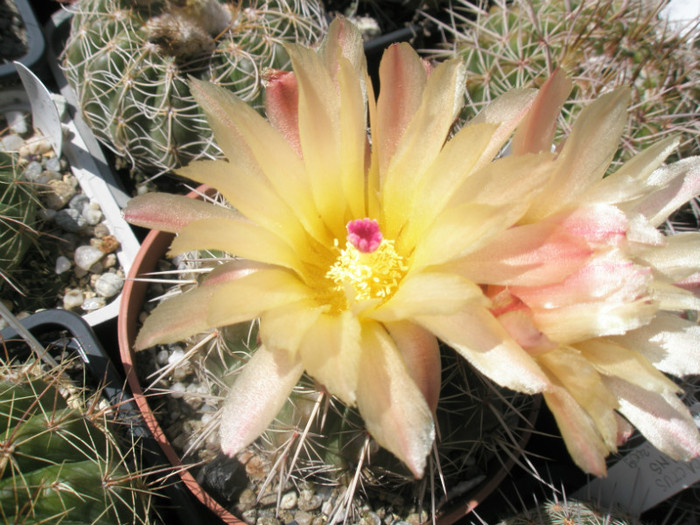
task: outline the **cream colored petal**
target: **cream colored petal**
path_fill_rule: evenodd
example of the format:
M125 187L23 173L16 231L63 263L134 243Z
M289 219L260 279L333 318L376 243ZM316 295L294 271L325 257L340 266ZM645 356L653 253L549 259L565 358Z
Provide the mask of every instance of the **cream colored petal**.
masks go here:
M302 153L299 139L298 116L298 88L294 72L271 70L265 75L265 113L270 122L283 136L297 154L301 157Z
M629 100L629 92L625 89L618 89L602 96L581 111L557 160L557 168L536 206L532 207L525 218L526 222L533 222L557 211L567 204L575 201L593 185L602 179L617 149L620 137L626 123L626 110Z
M690 291L668 283L664 283L658 280L654 280L650 286L652 299L657 303L659 309L663 310L680 312L686 310L700 311L700 298Z
M195 221L206 218L238 218L239 214L234 211L222 206L218 206L185 196L162 193L148 193L133 198L129 200L123 212L125 220L131 224L152 229L174 233L181 231L187 225Z
M246 220L217 218L219 219L202 219L191 223L179 233L171 245L169 255L182 253L193 250L220 250L236 256L298 270L301 264L292 247L279 237L266 229Z
M649 322L657 311L657 307L644 299L627 303L611 301L581 303L549 310L541 309L533 312L533 317L537 326L551 339L563 344L570 344L590 338L611 335L619 335L639 327Z
M261 317L259 333L263 344L267 347L276 351L284 350L292 355L296 354L303 338L310 328L314 324L325 308L320 306L314 301L308 300L302 302L290 304L264 312Z
M466 304L473 303L485 306L488 302L479 286L455 274L442 274L428 271L409 274L405 277L392 297L374 311L368 314L371 318L381 321L397 321L419 315L438 315L451 314L462 309Z
M652 176L653 171L659 168L668 155L676 148L679 142L679 138L668 138L652 145L629 160L618 170L591 186L579 199L579 203L601 203L618 204L636 200L653 190L657 177Z
M612 451L616 450L618 424L614 416L614 411L618 406L616 397L604 387L601 376L586 358L574 349L570 348L560 348L553 351L541 354L537 358L538 363L556 377L559 382L585 411L594 423L598 432L607 448Z
M649 264L666 278L672 282L680 281L700 271L700 232L687 232L666 237L666 245L661 247L651 247L636 253L635 258Z
M603 375L617 377L645 389L659 393L668 392L679 392L678 386L655 368L643 355L635 351L634 347L625 347L610 339L597 338L580 342L575 345L576 349L580 351L585 358L589 362Z
M337 238L342 238L345 224L345 203L342 190L341 128L340 123L340 101L337 88L332 77L319 56L314 50L298 45L291 45L287 47L297 79L299 91L299 131L304 163L316 208L327 226ZM360 81L355 74L355 84Z
M393 340L405 364L409 374L423 395L431 411L435 413L439 399L441 383L441 361L439 344L435 336L427 330L417 324L406 321L383 323Z
M493 316L484 308L474 307L449 316L416 316L415 321L437 336L441 340L453 348L478 370L499 385L521 392L532 393L541 392L549 387L549 381L545 374L536 363L509 335Z
M593 422L586 412L562 386L557 386L544 393L545 400L556 421L568 451L575 463L584 471L600 477L605 476L607 472L605 458L610 451L604 443Z
M416 246L411 262L411 269L417 270L428 266L442 264L470 253L485 245L515 223L526 207L525 203L496 206L481 204L467 203L461 206L452 207L443 211Z
M232 206L246 217L287 239L292 244L303 242L304 231L297 215L276 192L270 183L260 171L246 171L241 163L219 161L197 161L177 170L177 174L203 184L216 188L228 202Z
M382 179L387 172L389 164L407 127L420 106L427 79L425 66L410 45L405 42L389 46L383 54L379 68L380 90L376 106L376 117L372 119L373 147L377 156L377 169Z
M263 173L277 193L298 216L307 231L322 242L329 240L314 205L308 179L301 159L284 137L250 106L225 89L209 83L192 79L190 83L191 92L206 114L218 144L230 160L237 163L242 171L250 173Z
M307 332L301 343L299 350L305 368L309 375L324 386L330 393L338 397L345 403L349 405L355 405L359 374L361 327L356 317L348 311L344 311L337 315L321 314Z
M445 265L445 270L458 272L474 282L490 284L536 286L559 281L580 268L589 258L592 251L584 239L570 234L557 224L539 222L529 225L513 227L501 233L483 247L462 258Z
M423 395L407 370L405 363L388 334L379 324L368 323L363 326L362 337L362 355L359 366L359 374L362 379L357 386L357 402L359 410L369 432L376 441L406 464L416 478L423 477L427 457L432 447L435 436L433 417Z
M420 196L415 191L415 187L422 178L425 172L438 156L461 106L464 87L464 67L460 60L452 60L441 64L431 72L424 90L420 106L405 130L388 165L386 173L382 178L382 198L386 236L395 239L412 214L413 207L420 204Z
M640 213L646 217L652 225L659 226L666 220L671 213L700 193L700 157L691 157L677 162L658 171L654 174L665 180L670 179L668 184L663 188L647 196L635 204L632 210Z
M355 25L344 18L336 16L329 26L327 34L321 43L319 50L319 54L324 63L327 70L332 72L337 70L339 60L341 57L348 61L359 75L364 75L366 72L366 61L363 44L364 44L363 38L361 33Z
M292 273L281 269L262 269L233 281L220 284L211 298L209 309L208 323L212 326L224 326L257 318L266 311L304 300L309 299L310 290Z
M229 456L234 456L253 441L266 430L287 400L292 390L303 374L303 366L300 360L291 359L286 352L274 352L261 345L254 353L239 375L228 393L222 409L222 415L220 427L220 438L222 451Z
M511 154L518 155L529 153L549 152L552 145L558 117L564 104L570 94L573 83L561 69L557 69L540 89L526 117L515 132L511 145Z
M700 375L700 325L682 318L674 313L660 312L647 324L622 336L611 338L612 340L645 356L656 368L664 372L680 376L695 374Z
M476 167L483 167L493 160L502 149L516 128L526 116L537 94L536 90L526 89L513 89L500 96L483 109L471 122L471 124L486 123L497 124L498 127L491 140L488 147L483 151Z
M654 393L615 377L605 377L603 380L608 389L617 396L620 404L620 412L637 428L652 445L672 458L681 461L688 461L700 455L700 435L697 427L689 411L674 394L660 394Z

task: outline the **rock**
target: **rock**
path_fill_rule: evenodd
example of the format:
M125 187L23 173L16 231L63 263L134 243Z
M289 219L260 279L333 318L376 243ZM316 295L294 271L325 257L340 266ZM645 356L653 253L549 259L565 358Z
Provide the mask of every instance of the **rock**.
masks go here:
M102 252L106 254L111 253L115 251L119 248L120 244L118 240L112 235L106 235L100 239L100 242L98 243L98 247Z
M39 156L52 151L52 147L48 139L40 135L35 135L35 136L27 140L18 150L20 156L26 158Z
M183 397L185 392L186 392L186 388L184 384L180 382L175 382L171 387L169 392L171 397L178 399Z
M100 223L103 218L103 214L99 206L95 203L90 203L82 208L82 215L86 221L89 225L94 226Z
M73 196L70 200L68 204L69 208L73 209L81 213L84 207L90 202L88 197L84 193L80 193Z
M84 270L89 271L92 266L102 259L104 253L99 249L89 245L84 246L80 246L75 250L74 257L74 261L78 267Z
M109 298L115 296L121 291L123 284L123 279L115 273L110 272L100 275L95 283L94 287L97 294L105 298Z
M313 517L312 514L305 511L297 510L294 515L294 518L298 525L311 525Z
M77 182L73 177L67 176L60 180L55 180L47 182L47 191L44 196L44 200L47 207L52 209L59 210L65 206L76 193Z
M55 223L61 228L69 232L76 233L86 226L87 222L78 210L70 208L67 208L57 211L54 217Z
M62 166L62 163L59 157L54 156L46 160L44 167L45 170L51 171L59 173L65 169L65 166Z
M95 225L94 232L94 236L99 239L100 239L106 236L110 233L108 228L106 224L102 223L98 223L100 224Z
M82 302L81 308L87 312L97 310L105 306L106 302L104 298L100 297L89 297Z
M63 298L63 307L67 310L71 310L79 308L82 304L84 300L83 291L76 289L72 289L66 291Z
M156 360L159 365L164 365L168 363L168 359L169 355L168 351L164 349L163 349L158 352L156 356Z
M72 264L70 260L66 257L62 255L57 257L55 267L55 273L60 275L71 268Z
M42 165L36 161L30 161L27 165L24 170L23 175L28 181L33 182L37 182L43 171Z
M237 506L237 510L241 513L254 508L256 504L257 500L254 492L250 488L246 488L240 494Z
M297 492L291 491L282 495L279 506L282 510L283 509L287 510L295 508L297 503L298 497Z
M18 151L20 147L25 143L22 137L16 134L11 134L3 137L0 141L0 150L9 152L13 152Z

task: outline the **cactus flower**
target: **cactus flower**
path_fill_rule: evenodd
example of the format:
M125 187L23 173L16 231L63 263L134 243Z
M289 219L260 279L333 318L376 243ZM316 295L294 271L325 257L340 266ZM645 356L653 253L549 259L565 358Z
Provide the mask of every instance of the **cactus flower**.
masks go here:
M449 267L453 260L465 261L519 221L551 174L553 154L546 152L494 160L535 98L530 90L507 93L451 137L453 123L463 102L464 67L454 59L431 68L406 44L393 45L386 50L379 71L381 89L376 100L366 70L361 37L352 25L338 18L318 50L288 45L294 71L268 73L265 120L232 94L205 82L191 81L192 92L207 115L227 160L198 161L179 171L181 175L217 189L232 207L224 207L167 194L149 194L135 198L126 209L126 219L135 224L177 233L170 253L212 248L236 255L237 259L214 270L199 287L161 303L145 322L135 343L138 350L214 328L258 318L261 344L236 380L225 402L221 427L222 450L232 456L267 428L304 371L345 403L357 406L372 437L406 464L417 478L422 476L435 433L433 417L440 388L439 338L456 350L476 368L502 386L533 394L549 387L549 378L496 320L481 286L469 273ZM517 255L512 249L493 252L473 263L506 268L512 281L526 283L555 249L562 264L546 278L556 280L578 268L591 253L584 241L543 231L519 242ZM539 247L543 238L549 241L546 250Z
M700 298L686 289L696 283L700 270L700 232L665 236L657 229L673 211L700 192L700 158L687 159L671 165L661 165L678 142L670 138L646 150L604 178L626 122L627 90L619 89L601 97L580 114L565 144L557 146L556 169L534 205L498 242L505 243L538 228L552 228L583 241L592 253L585 263L558 283L515 285L506 279L488 287L487 295L494 301L490 309L513 337L531 354L549 377L553 386L543 394L575 462L583 469L598 476L606 473L605 457L630 435L630 422L658 449L680 461L700 456L700 435L689 411L677 397L681 389L662 372L680 376L700 373L700 326L681 314L697 319ZM540 92L529 114L513 137L512 152L515 156L550 149L555 121L571 85L558 71ZM481 279L494 283L496 279L482 272ZM549 265L554 272L558 262L555 257Z

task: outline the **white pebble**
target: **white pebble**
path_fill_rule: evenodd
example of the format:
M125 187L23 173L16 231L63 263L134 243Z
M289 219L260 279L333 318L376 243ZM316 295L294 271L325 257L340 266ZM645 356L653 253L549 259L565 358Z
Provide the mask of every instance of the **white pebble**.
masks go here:
M92 226L99 224L102 220L103 216L102 212L98 206L92 204L85 206L82 210L82 215L88 223Z
M80 307L84 300L83 294L80 290L72 289L65 292L63 299L63 305L65 309L70 310Z
M92 311L100 309L106 305L105 299L101 297L89 297L82 302L81 308L85 311Z
M104 256L103 252L97 248L89 245L77 247L74 256L75 264L80 268L87 271Z
M157 359L158 364L163 365L169 362L168 361L169 354L167 350L163 349L158 352L156 356L156 361Z
M70 260L66 257L62 255L56 258L55 273L60 275L71 268L72 264Z
M101 296L107 298L115 296L121 291L124 280L115 273L108 272L99 276L95 283L95 291Z
M292 509L296 506L298 497L296 492L292 491L286 493L281 497L279 505L281 509L285 509L287 510Z
M185 353L183 349L179 347L175 346L171 348L171 353L168 358L168 364L172 366L177 366L184 359Z
M24 144L24 139L18 135L14 134L11 134L4 137L0 140L0 150L4 151L13 152L18 151L20 147Z
M181 398L183 397L186 390L186 388L183 383L177 382L172 385L170 392L171 397L176 398Z

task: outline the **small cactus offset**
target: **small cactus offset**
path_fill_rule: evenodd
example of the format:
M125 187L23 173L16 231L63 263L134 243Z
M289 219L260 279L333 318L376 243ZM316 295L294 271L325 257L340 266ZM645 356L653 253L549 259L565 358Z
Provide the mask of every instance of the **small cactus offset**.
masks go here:
M577 500L564 498L564 499L552 499L532 509L527 510L517 515L503 520L498 525L639 525L640 521L620 511L599 508L593 504Z
M20 265L25 254L33 240L35 232L33 228L35 223L37 207L37 199L32 186L26 181L21 178L17 169L17 160L14 155L4 152L0 152L0 288L3 288L3 281L13 288L12 273Z
M4 523L34 523L108 525L145 525L149 523L150 496L146 484L129 458L122 452L107 410L100 405L99 392L86 399L85 392L67 382L61 373L71 362L64 362L46 371L36 362L20 363L0 362L0 516Z
M197 158L218 155L220 150L213 144L211 130L189 91L186 79L191 76L224 86L254 106L260 107L265 68L287 68L290 62L282 46L286 42L314 43L327 27L319 1L273 0L228 1L212 0L147 0L136 2L121 0L79 0L71 8L74 13L71 33L65 48L63 66L68 81L76 90L83 116L100 140L132 166L152 175L163 173Z
M693 44L693 36L697 34L697 25L673 30L660 15L668 0L648 2L641 0L624 1L612 0L562 2L554 0L514 1L497 0L486 5L477 1L457 0L452 5L450 22L438 22L440 29L450 43L447 50L434 51L436 57L461 56L467 63L467 113L474 114L502 93L516 87L536 87L558 67L563 68L574 84L570 100L563 109L564 121L560 127L566 133L582 108L602 93L624 84L632 87L632 101L627 129L613 165L618 165L655 142L671 134L684 133L684 138L674 158L697 154L700 150L700 122L687 119L697 113L697 101L700 96L700 49Z

